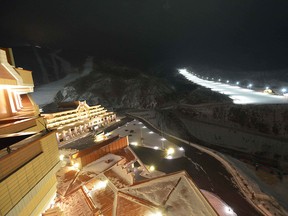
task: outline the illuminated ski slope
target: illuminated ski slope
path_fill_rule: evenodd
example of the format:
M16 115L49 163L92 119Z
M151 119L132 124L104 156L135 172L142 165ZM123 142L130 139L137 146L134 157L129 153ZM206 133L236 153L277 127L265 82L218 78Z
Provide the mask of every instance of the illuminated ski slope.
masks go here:
M284 96L276 95L270 95L265 93L253 91L253 90L245 88L242 88L236 85L231 85L215 81L205 80L201 79L198 77L189 72L185 69L178 69L179 73L183 75L187 79L192 82L207 88L211 89L212 91L219 92L219 93L227 95L228 97L232 99L235 104L281 104L288 103L288 98Z

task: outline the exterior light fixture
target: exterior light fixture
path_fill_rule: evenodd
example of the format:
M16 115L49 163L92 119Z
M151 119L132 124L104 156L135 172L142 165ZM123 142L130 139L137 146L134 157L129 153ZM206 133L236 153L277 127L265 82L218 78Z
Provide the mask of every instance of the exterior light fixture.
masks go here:
M157 212L152 212L146 215L145 213L145 216L163 216L163 214L159 211L155 211Z
M73 166L75 169L79 169L80 164L77 162L73 164Z
M100 190L106 188L107 184L108 184L108 180L103 180L105 181L100 181L95 184L93 188L93 190Z
M167 149L167 155L171 155L174 154L175 150L175 149L171 147Z
M132 142L129 144L136 146L138 145L138 142Z
M151 172L155 171L155 166L153 165L152 164L149 168L150 173Z
M64 159L64 155L62 153L59 157L59 158L62 162Z

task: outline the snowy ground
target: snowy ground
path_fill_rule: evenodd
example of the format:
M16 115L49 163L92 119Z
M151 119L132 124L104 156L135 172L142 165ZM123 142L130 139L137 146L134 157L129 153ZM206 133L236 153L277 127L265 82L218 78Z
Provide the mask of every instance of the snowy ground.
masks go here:
M180 69L179 72L181 74L188 80L197 84L203 86L212 90L228 96L232 99L235 104L287 104L288 102L288 98L283 96L277 95L271 95L260 92L257 92L252 90L248 88L242 88L234 84L234 85L229 83L229 81L228 80L226 84L220 81L212 81L201 79L198 77L189 72L185 69Z
M53 102L53 100L59 90L60 91L67 84L75 80L80 77L87 75L93 70L93 59L92 57L88 57L85 62L83 71L79 74L74 73L68 75L62 79L58 80L54 82L36 87L35 88L34 92L31 94L34 100L40 107L46 104Z
M112 132L111 131L111 135L115 135L119 134L121 136L128 136L130 145L134 145L137 146L137 145L149 148L152 148L156 150L165 150L166 152L166 159L174 159L185 156L185 152L183 148L179 148L178 146L162 137L162 136L156 133L155 133L149 129L140 122L136 120L127 123L121 127L118 128Z
M221 158L226 158L224 159L230 163L235 168L237 173L241 175L241 179L245 180L256 194L259 193L259 197L261 193L263 197L260 197L262 204L269 208L269 204L271 210L274 208L276 215L284 215L278 212L287 212L288 208L288 189L287 185L288 181L288 177L286 176L281 180L274 175L268 172L258 171L256 172L254 167L252 167L240 161L229 156L225 156L221 154ZM147 121L152 124L156 125L155 114L153 111L146 111L144 112L132 113L144 119L150 119ZM277 202L285 208L285 210L278 206ZM268 216L271 213L266 212ZM276 202L273 202L274 199Z
M255 167L242 162L232 157L226 155L225 157L241 174L249 183L254 189L256 191L258 190L263 192L277 199L277 200L282 206L288 210L288 176L284 176L282 180L281 180L276 176L267 172L265 172L262 170L255 171ZM224 157L224 155L221 156Z

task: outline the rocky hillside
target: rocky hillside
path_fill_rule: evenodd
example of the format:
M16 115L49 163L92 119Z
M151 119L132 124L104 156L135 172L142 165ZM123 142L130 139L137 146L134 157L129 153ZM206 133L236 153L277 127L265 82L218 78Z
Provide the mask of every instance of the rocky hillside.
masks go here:
M86 100L88 104L100 104L108 108L115 109L122 109L133 108L137 109L162 107L169 106L180 103L205 103L227 101L231 101L220 94L214 93L188 82L179 75L176 70L172 74L166 75L160 74L146 73L137 69L118 65L110 63L110 64L95 65L93 70L89 75L81 77L74 81L66 85L63 89L59 91L54 99L54 103L77 100ZM51 105L44 107L44 109L48 109Z

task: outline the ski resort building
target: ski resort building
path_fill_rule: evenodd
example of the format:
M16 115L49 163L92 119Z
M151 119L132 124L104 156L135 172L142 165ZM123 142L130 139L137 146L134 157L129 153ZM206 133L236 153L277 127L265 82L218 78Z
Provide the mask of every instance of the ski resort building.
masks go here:
M206 192L199 189L188 174L184 171L168 174L157 171L150 171L137 156L129 146L128 137L122 137L116 136L88 148L68 156L71 161L67 162L67 166L62 167L57 174L58 182L57 192L59 197L55 202L42 216L68 215L109 216L176 216L218 216L236 216L230 208L214 195Z
M85 101L75 101L73 102L66 102L58 104L58 111L54 112L42 114L46 121L47 129L56 130L57 139L59 144L60 145L72 139L75 139L87 132L91 131L95 131L104 126L116 121L116 114L112 112L108 112L105 108L100 105L93 106L89 106Z
M29 95L33 90L34 85L31 72L14 66L13 52L9 49L0 49L0 147L0 215L38 215L45 210L46 206L55 195L56 191L56 172L60 166L58 147L55 132L50 132L45 129L43 118L39 116L39 109L37 105Z

